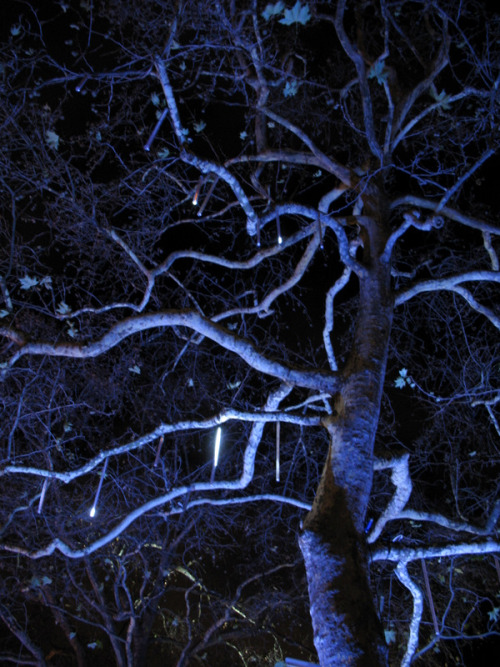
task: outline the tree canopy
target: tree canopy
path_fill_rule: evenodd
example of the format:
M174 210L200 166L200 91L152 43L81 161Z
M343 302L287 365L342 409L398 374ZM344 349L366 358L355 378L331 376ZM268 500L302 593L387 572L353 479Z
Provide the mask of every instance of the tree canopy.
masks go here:
M0 291L1 498L0 503L0 619L7 632L0 642L0 659L7 664L66 665L280 665L289 657L322 665L470 664L476 643L494 645L500 635L500 495L500 278L497 180L500 138L500 18L483 3L466 0L338 0L334 3L210 0L52 1L39 8L14 0L2 20L0 51ZM42 608L51 615L34 620Z

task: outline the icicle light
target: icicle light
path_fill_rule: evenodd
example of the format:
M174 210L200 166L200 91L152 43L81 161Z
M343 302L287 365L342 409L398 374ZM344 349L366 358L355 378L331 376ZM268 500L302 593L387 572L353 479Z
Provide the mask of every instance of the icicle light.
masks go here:
M213 467L216 468L218 464L219 455L221 439L221 427L217 427L215 439L214 454L214 458Z
M209 189L197 213L197 217L201 217L206 206L213 192L217 182L218 178L218 176L216 176Z
M90 75L86 74L75 87L76 92L81 92L81 91L83 88L89 77L89 76Z
M202 179L200 179L196 187L192 200L192 205L197 207L198 203L199 197L202 184Z
M43 485L39 501L37 512L37 514L41 514L43 506L45 497L49 482L50 481L46 478L43 483Z
M283 240L282 237L281 232L280 219L279 212L276 212L277 235L277 241L279 245L281 245Z
M94 518L96 513L96 509L105 474L109 458L106 458L104 464L98 486L95 498L94 503L89 513L91 518Z
M162 435L159 440L159 442L157 448L155 459L153 466L153 467L157 467L159 462L161 450L164 440L164 436Z
M276 422L276 481L279 482L280 480L280 422Z
M147 142L144 146L144 151L150 151L153 142L168 112L167 108L162 111L162 112Z

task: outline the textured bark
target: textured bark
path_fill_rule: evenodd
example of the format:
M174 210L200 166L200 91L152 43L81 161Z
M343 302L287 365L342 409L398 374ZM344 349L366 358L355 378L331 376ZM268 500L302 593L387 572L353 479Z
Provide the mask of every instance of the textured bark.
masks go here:
M390 291L390 264L379 259L383 251L384 234L373 218L368 220L364 259L367 272L360 280L360 310L351 353L344 370L342 390L334 398L336 413L323 422L330 435L331 446L312 509L304 521L304 529L299 540L306 567L315 644L322 667L349 665L372 667L387 664L387 654L382 628L375 610L369 585L364 533L365 516L372 486L374 441L379 415L393 307Z

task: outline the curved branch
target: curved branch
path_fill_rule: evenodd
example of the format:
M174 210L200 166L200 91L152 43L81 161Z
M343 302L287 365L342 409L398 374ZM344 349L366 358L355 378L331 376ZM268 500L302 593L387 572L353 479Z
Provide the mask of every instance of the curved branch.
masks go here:
M117 346L121 341L130 336L154 328L184 326L206 337L239 356L250 366L256 370L280 379L288 383L333 393L339 389L341 379L330 372L319 370L303 370L290 367L275 359L268 358L261 354L253 343L238 337L196 312L185 310L173 310L133 317L117 323L97 341L86 343L56 343L40 342L28 343L21 347L9 360L3 370L4 373L17 362L19 358L27 354L80 359L96 357Z
M402 667L409 667L418 645L419 630L423 611L423 595L421 590L409 575L406 562L400 561L397 566L395 571L399 580L409 591L413 598L413 604L412 617L409 629L409 636L406 651L401 664Z
M487 222L462 213L449 207L445 206L439 209L439 214L460 223L468 227L493 234L500 234L500 227ZM414 206L437 212L440 202L433 202L421 197L410 195L406 195L390 202L390 209L394 209L403 206Z

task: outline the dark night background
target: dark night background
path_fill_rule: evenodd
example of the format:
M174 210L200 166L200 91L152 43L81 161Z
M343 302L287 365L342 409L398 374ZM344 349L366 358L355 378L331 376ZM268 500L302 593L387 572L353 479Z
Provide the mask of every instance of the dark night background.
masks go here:
M0 325L23 333L27 340L66 343L96 340L121 319L135 315L146 286L141 266L157 267L178 251L251 261L257 244L245 231L245 218L228 186L219 180L209 196L210 181L183 161L169 116L165 119L149 151L143 150L166 103L154 67L180 4L167 1L11 1L0 6L1 166L1 273L12 298ZM328 435L318 422L314 427L281 422L281 477L275 481L275 425L265 426L252 483L236 495L241 504L221 504L235 493L218 494L219 505L196 505L197 494L186 494L139 516L125 532L85 558L66 558L59 552L39 560L0 551L0 655L21 655L19 635L27 632L41 654L19 664L76 665L276 665L287 656L315 662L306 578L297 539L305 509L269 500L242 502L245 496L277 494L311 505L328 449ZM24 356L2 382L1 469L10 464L74 471L104 450L131 442L165 423L206 420L226 409L255 412L279 383L186 327L144 330L99 357L82 359ZM396 308L375 451L408 451L414 484L411 507L483 525L499 496L499 434L480 403L498 394L500 367L499 331L477 311L465 309L459 297L434 294ZM299 138L264 118L267 148L284 151L282 161L257 164L241 157L258 153L259 116L249 73L237 56L239 45L227 24L231 3L186 2L167 64L190 152L234 171L261 216L283 201L314 207L337 179L314 165L294 164L290 152L304 149ZM294 367L328 368L322 340L325 294L344 269L331 228L304 276L263 314L251 313L252 306L292 274L310 239L305 236L251 269L229 269L184 255L156 278L146 310L191 309L216 319L270 357ZM2 475L1 541L33 552L58 537L76 551L91 544L141 504L177 487L208 481L211 475L214 427L179 430L150 443L109 460L94 523L89 518L103 464L68 484L51 481L40 513L42 480L34 476ZM364 160L365 138L355 128L361 112L346 92L344 117L338 112L352 76L345 54L331 48L331 24L316 19L336 3L310 3L315 19L306 25L280 25L275 18L261 24L269 44L269 108L302 128L329 155L363 170L367 184L377 166ZM382 178L392 200L408 192L437 201L489 146L496 152L459 190L451 204L468 215L498 225L499 95L438 111L423 129L405 138ZM491 554L427 560L433 599L445 632L436 642L429 603L425 601L417 665L476 664L497 654L499 645L500 568ZM429 233L412 228L399 242L395 253L393 287L402 291L413 282L489 266L480 231L447 222ZM395 577L393 563L377 562L371 566L371 582L394 665L403 658L412 599ZM221 457L215 479L234 479L240 474L253 423L237 419L224 424ZM390 523L376 547L441 545L450 537L442 527L397 521ZM356 278L335 299L335 332L339 366L347 360L359 303ZM439 78L437 93L456 94L464 85L483 85L455 30L450 65ZM366 1L347 14L348 30L362 33L367 52L380 44L375 3ZM406 31L426 25L434 39L433 3L387 3ZM305 419L325 416L329 397L307 403L314 392L298 386L280 408ZM491 60L483 69L498 82L500 25L495 3L481 3L491 26ZM375 475L368 517L379 516L393 493L388 471ZM473 4L464 2L462 30L471 25L470 52L482 52L486 37ZM406 91L422 74L403 46L391 62ZM473 295L499 317L499 283L480 283ZM279 219L284 240L299 238L306 226L300 215L284 214ZM275 218L260 229L262 248L276 246ZM334 203L339 215L352 216L355 196L348 192ZM198 185L206 210L198 217L191 201ZM1 359L8 359L18 348L6 337ZM396 384L404 367L417 384ZM421 563L415 561L410 572L423 585ZM296 82L298 91L286 97L284 85ZM26 289L21 280L35 276L38 284ZM416 51L424 52L425 39L415 37ZM125 305L93 315L111 302ZM123 648L133 635L133 658ZM383 94L374 88L375 104L382 106ZM355 225L345 233L355 241Z

